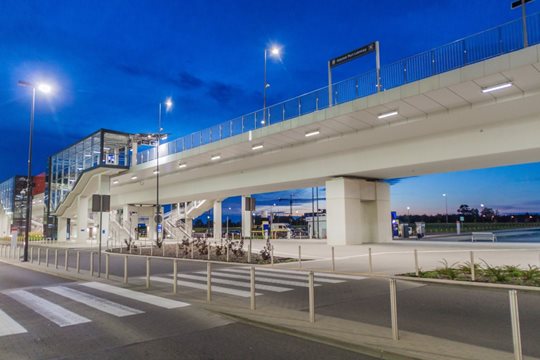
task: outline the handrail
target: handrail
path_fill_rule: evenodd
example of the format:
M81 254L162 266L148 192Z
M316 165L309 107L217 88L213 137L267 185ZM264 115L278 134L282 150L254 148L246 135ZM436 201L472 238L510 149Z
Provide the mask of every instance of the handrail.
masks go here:
M371 95L376 93L376 69L361 74L333 84L333 104L328 104L328 86L323 87L243 115L202 130L183 136L164 144L160 145L159 153L161 157L180 152L218 141L300 116ZM381 91L392 89L406 84L518 50L523 48L521 18L454 41L382 66L380 71ZM540 44L540 12L527 16L529 45ZM142 164L156 159L156 148L141 151L137 156L137 164Z

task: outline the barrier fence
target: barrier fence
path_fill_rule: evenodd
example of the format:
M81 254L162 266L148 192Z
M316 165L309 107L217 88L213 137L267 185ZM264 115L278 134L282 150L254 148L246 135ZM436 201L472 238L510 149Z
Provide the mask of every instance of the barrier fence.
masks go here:
M214 266L221 265L249 267L249 309L253 311L257 309L256 297L257 279L257 269L268 268L262 265L197 259L155 256L147 256L135 254L106 252L100 255L93 251L63 249L46 247L43 253L41 247L29 247L29 262L41 266L42 259L46 268L50 267L59 272L63 271L79 274L85 271L91 277L101 277L102 272L100 267L96 272L95 265L96 257L100 256L105 258L104 278L110 280L118 280L110 274L111 259L117 259L123 263L122 282L127 285L130 277L128 265L131 259L144 259L144 269L145 285L147 289L153 288L151 264L155 260L163 261L169 263L172 270L172 294L178 294L178 283L182 276L179 272L179 263L183 262L206 265L206 300L209 304L214 301L213 292L213 276ZM316 274L336 274L348 276L359 276L388 281L389 287L390 321L391 336L393 340L399 340L397 282L422 283L445 285L456 285L479 288L504 290L508 291L510 316L512 332L512 341L515 359L522 359L522 350L518 303L518 291L535 292L540 292L540 287L436 279L424 279L411 277L382 275L373 273L374 265L371 247L368 251L369 273L355 272L336 272L334 247L331 248L331 268L327 270L318 270L302 269L301 246L298 247L298 269L287 268L287 272L293 271L304 277L307 284L307 300L308 316L306 320L312 323L316 321L316 301L315 283L317 279ZM0 257L16 260L22 258L22 247L18 246L14 248L9 245L0 245ZM414 249L410 254L414 266L411 270L418 275L420 271L418 250ZM81 261L82 255L89 260L87 269L81 269ZM69 261L69 255L76 255L75 267L71 267ZM470 264L475 264L475 251L469 251ZM471 278L475 279L476 266L470 266ZM64 256L64 268L59 268L59 259ZM51 256L54 260L54 267L49 265Z

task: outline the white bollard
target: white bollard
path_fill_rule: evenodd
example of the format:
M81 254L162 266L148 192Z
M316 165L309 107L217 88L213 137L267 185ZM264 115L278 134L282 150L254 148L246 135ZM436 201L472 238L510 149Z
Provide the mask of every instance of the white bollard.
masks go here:
M58 269L58 249L55 249L55 269Z
M162 256L165 257L165 244L163 241L162 246Z
M250 308L253 312L256 308L256 294L255 275L255 267L251 265L250 272Z
M394 279L390 279L390 294L391 316L391 320L392 336L393 340L399 340L399 334L397 318L397 289L396 280Z
M177 289L178 271L178 260L174 259L173 262L173 293L176 294L177 294Z
M302 268L302 262L301 249L301 245L299 245L298 248L298 258L299 268Z
M45 253L46 259L46 267L50 266L49 265L49 248L46 248L46 255Z
M128 257L126 254L124 257L124 284L128 284Z
M211 302L212 296L212 291L211 286L212 288L211 281L212 272L211 268L211 264L209 261L207 264L207 302Z
M192 240L191 245L191 259L195 258L194 257L194 243Z
M509 290L510 309L511 317L512 332L514 353L514 360L523 360L522 350L520 329L519 312L518 307L517 290Z
M227 245L226 250L226 262L229 262L229 248Z
M90 273L93 278L94 275L94 252L90 252Z
M333 245L331 248L332 267L332 271L335 272L335 250Z
M251 263L251 259L252 245L252 240L250 237L248 247L248 263ZM234 237L234 234L233 235Z
M80 273L80 251L77 251L76 256L76 269L77 273Z
M207 260L210 260L211 258L211 248L209 242L207 244Z
M65 271L68 271L68 249L66 249L65 252L65 262L64 267L65 265Z
M176 256L174 257L178 258L179 256L179 245L177 242L176 247Z
M373 271L372 253L372 252L371 248L369 248L368 251L369 252L368 257L368 261L369 273L372 273Z
M31 247L30 250L30 262L33 263L33 249L35 248Z
M150 257L147 257L146 260L146 287L147 289L150 288Z
M414 249L414 253L415 269L415 273L418 278L419 276L419 271L418 254L417 249Z
M105 272L106 278L108 281L109 277L109 269L110 259L110 255L111 254L107 253L105 255Z
M271 258L271 266L275 265L274 264L274 248L272 244L271 247L271 254L270 252Z
M309 321L312 323L316 322L315 321L315 309L314 288L314 272L310 271L308 275L309 291Z
M42 264L41 263L41 247L39 247L38 250L38 265Z
M473 251L470 251L470 255L471 271L471 280L474 281L476 280L476 276L475 271L476 273L475 264L474 255Z

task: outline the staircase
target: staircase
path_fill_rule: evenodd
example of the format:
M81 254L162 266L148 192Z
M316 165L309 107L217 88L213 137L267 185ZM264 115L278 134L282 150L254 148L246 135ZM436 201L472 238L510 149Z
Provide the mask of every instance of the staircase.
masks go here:
M193 239L191 226L188 226L187 221L191 223L193 219L201 215L212 207L214 202L213 200L201 200L185 203L185 206L179 206L182 204L178 204L177 208L172 210L169 212L164 214L164 223L163 221L164 230L173 237L177 242L186 237L190 242Z

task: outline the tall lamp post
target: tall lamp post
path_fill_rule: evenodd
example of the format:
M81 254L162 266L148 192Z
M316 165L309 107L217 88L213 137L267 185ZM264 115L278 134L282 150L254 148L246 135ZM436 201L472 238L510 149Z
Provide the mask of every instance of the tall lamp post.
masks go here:
M262 125L266 125L266 96L267 88L271 86L270 85L267 81L267 64L268 52L272 57L279 58L280 56L280 48L276 46L272 46L270 49L266 48L265 47L264 54L264 80L263 103L263 119L261 122Z
M444 193L441 195L445 198L445 202L446 218L446 224L448 224L448 198L446 193Z
M155 220L156 224L156 245L161 245L163 237L160 243L160 232L163 233L163 230L161 226L162 221L160 201L159 198L159 151L160 143L162 139L162 106L164 103L166 111L169 111L172 107L173 104L171 99L167 98L164 102L159 102L158 115L158 131L156 149L156 169L153 171L156 176L156 216Z
M23 81L19 81L18 86L28 87L32 89L31 111L30 116L28 163L28 169L26 195L26 212L25 227L24 242L23 261L28 262L28 256L29 234L31 223L32 193L33 189L32 166L33 136L35 109L36 89L43 93L50 93L52 90L51 86L44 84L37 84L37 86L29 82Z

